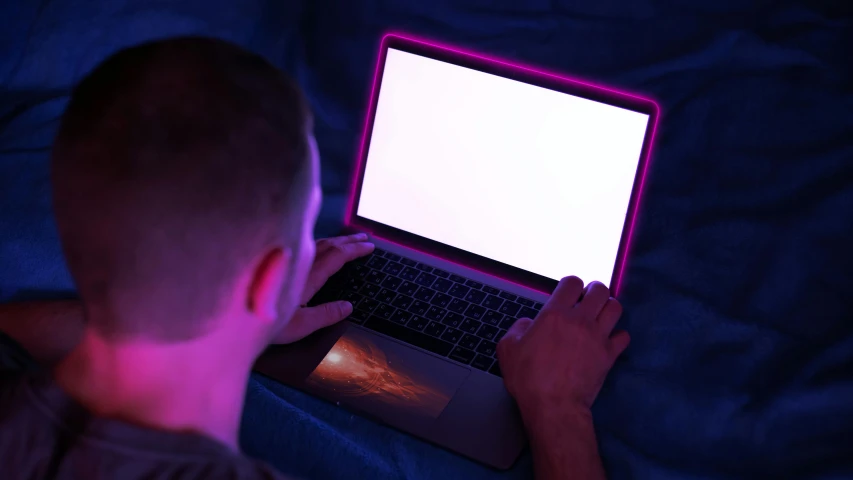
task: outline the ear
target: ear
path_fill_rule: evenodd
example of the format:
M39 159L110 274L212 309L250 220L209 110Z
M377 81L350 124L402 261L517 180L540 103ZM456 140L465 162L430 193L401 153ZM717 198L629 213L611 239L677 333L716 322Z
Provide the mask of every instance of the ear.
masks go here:
M275 322L279 316L278 306L284 284L291 262L292 255L290 249L276 248L268 253L262 260L255 270L249 289L247 307L253 314L267 322Z

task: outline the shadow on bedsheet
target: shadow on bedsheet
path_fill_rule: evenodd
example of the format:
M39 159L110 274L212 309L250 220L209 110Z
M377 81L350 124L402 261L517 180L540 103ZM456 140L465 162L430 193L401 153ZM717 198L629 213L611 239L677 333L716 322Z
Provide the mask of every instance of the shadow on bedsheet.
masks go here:
M316 133L323 157L323 190L336 200L325 203L319 233L331 234L339 222L352 162L357 148L375 53L382 32L400 30L651 95L662 105L662 116L622 299L627 312L621 326L631 332L633 343L605 385L595 409L602 453L611 478L853 478L853 250L853 65L849 60L853 38L853 3L837 1L698 1L442 0L342 0L225 2L128 0L100 4L60 0L42 3L8 0L0 24L0 299L71 290L51 221L46 185L48 146L62 102L27 103L65 90L96 62L119 47L151 38L180 33L202 33L228 38L260 52L301 80L317 113ZM427 478L479 475L481 471L452 457L278 386L252 381L242 437L247 449L289 471L308 475Z

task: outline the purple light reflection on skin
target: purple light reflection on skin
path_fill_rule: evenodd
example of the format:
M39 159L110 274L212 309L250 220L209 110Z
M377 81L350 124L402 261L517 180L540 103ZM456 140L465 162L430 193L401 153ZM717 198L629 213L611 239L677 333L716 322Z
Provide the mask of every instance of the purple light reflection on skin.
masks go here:
M642 166L638 188L632 195L633 211L628 222L624 251L612 294L615 298L619 294L624 276L643 191L648 173L651 154L658 124L660 107L657 102L648 98L585 81L582 81L565 76L536 69L516 63L468 51L434 41L421 39L411 35L391 32L384 35L381 41L371 89L369 106L366 117L356 166L346 208L345 225L350 228L356 215L355 208L356 194L366 158L364 154L371 120L374 114L374 101L382 63L382 56L390 39L397 38L419 43L431 47L490 62L540 76L558 80L565 83L585 86L617 95L641 100L655 106L654 122L649 140L649 145L644 157L640 159ZM470 265L464 265L452 262L460 266L494 277L491 273L484 272ZM516 285L529 289L532 287L506 279L502 279ZM434 258L440 258L418 249L419 252ZM376 236L370 229L359 228ZM548 295L550 292L534 289ZM451 261L441 257L441 261Z

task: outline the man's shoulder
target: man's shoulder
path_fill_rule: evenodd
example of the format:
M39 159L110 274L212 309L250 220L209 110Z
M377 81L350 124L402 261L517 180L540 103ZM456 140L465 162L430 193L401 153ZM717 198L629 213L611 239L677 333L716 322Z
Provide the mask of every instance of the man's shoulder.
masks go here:
M31 371L40 368L30 354L13 339L0 330L0 374L11 372Z
M274 468L260 461L241 455L241 459L233 463L230 469L230 477L234 480L292 480L276 471Z
M46 373L13 371L0 371L0 463L6 471L16 472L10 478L46 478L65 479L80 478L75 466L86 465L95 469L105 478L175 480L209 478L232 480L285 480L272 467L233 451L212 439L203 436L157 431L93 416L69 399Z

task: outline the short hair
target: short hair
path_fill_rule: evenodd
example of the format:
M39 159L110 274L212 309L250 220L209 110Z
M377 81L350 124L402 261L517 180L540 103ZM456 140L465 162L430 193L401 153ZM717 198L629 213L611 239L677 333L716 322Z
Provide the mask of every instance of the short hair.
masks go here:
M277 241L296 248L313 176L309 143L311 116L306 100L295 83L261 57L225 41L198 37L184 37L151 42L119 51L95 68L74 90L60 125L52 156L52 179L55 215L67 264L86 308L91 326L108 338L145 338L168 343L195 338L208 330L207 322L229 298L241 271Z

